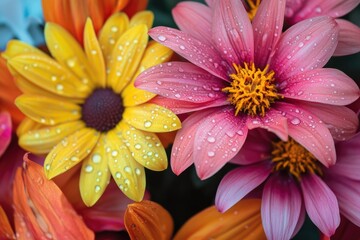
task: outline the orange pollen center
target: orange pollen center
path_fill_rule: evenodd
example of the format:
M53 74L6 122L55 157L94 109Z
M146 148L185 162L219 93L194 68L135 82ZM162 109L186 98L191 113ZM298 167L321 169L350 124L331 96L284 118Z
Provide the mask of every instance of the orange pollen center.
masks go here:
M322 175L322 170L317 160L312 153L311 153L291 138L286 142L284 141L272 142L273 146L272 157L273 167L273 171L279 171L286 172L294 176L296 179L301 180L301 175L308 173Z
M235 106L235 115L237 115L240 111L249 115L254 116L259 115L263 117L266 111L275 100L283 98L283 96L277 93L276 85L275 84L274 71L268 71L269 66L268 65L262 70L255 67L254 63L250 64L244 63L244 67L233 63L235 73L229 75L232 81L229 86L222 89L222 91L228 93L228 101Z
M261 0L246 0L248 6L247 13L248 11L248 15L251 21L253 20L255 16L261 2Z

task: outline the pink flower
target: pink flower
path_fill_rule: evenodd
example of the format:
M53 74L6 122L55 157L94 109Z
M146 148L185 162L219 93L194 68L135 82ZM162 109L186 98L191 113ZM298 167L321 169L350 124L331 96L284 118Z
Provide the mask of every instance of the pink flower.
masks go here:
M332 55L337 45L338 27L333 19L325 16L306 20L295 25L282 33L285 5L285 1L273 0L263 0L254 19L250 22L241 0L224 0L222 1L208 1L212 7L193 2L179 4L173 11L175 19L182 31L165 27L156 27L149 31L150 36L179 54L190 62L171 62L153 67L141 74L135 82L135 86L161 95L152 101L171 109L178 114L193 112L184 122L175 139L171 155L171 163L174 173L179 174L193 163L200 178L205 179L211 176L236 155L244 143L249 129L263 128L275 133L284 141L290 136L314 154L316 158L326 166L334 164L336 160L333 137L337 139L349 138L356 130L358 122L356 114L344 106L356 100L359 96L359 89L355 82L339 70L327 68L322 68Z
M304 222L305 211L316 226L327 236L333 235L340 222L340 213L355 224L360 226L360 179L359 175L360 167L360 134L349 140L337 143L336 148L338 160L336 164L327 169L317 161L315 156L291 138L286 142L278 139L275 135L261 130L253 130L249 135L246 143L233 162L241 166L227 173L221 181L217 191L215 203L219 210L223 212L230 208L249 193L260 186L262 190L262 205L261 209L262 221L268 239L290 239L299 229Z
M0 157L1 157L10 143L11 140L12 126L10 114L7 112L0 112Z
M360 2L359 0L326 0L328 1L316 0L309 1L307 0L286 0L285 20L288 24L292 25L305 19L311 18L313 17L326 15L334 18L338 18L344 16L356 7ZM340 30L338 39L339 43L334 54L336 56L347 55L356 53L360 51L360 28L356 25L346 20L340 19L336 19Z

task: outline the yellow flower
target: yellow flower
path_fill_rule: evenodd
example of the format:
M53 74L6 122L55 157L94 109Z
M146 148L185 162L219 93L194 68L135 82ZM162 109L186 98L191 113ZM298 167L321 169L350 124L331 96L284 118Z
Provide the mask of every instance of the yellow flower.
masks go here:
M111 175L124 194L136 201L142 200L145 189L145 168L157 171L165 170L168 164L165 150L155 132L169 132L181 128L180 120L169 110L154 104L146 103L156 95L135 88L133 82L138 74L149 67L167 61L172 55L171 50L154 42L148 42L147 32L153 22L153 14L147 10L135 15L130 21L125 13L113 14L104 25L97 38L90 18L87 20L84 31L84 50L68 32L58 25L49 22L45 27L45 35L47 46L53 58L37 49L18 41L11 41L4 54L11 71L16 77L18 86L25 93L16 99L16 104L28 118L21 125L17 131L20 136L19 143L26 150L39 154L47 154L44 165L46 176L52 178L83 162L80 178L80 192L85 204L91 206L96 203L109 183Z

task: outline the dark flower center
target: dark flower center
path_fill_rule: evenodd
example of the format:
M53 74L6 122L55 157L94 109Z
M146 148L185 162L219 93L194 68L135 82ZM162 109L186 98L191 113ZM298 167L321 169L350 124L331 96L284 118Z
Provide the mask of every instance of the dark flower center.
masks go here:
M82 107L82 119L85 123L87 127L93 128L101 132L106 132L114 128L121 120L124 109L122 99L119 95L115 93L112 89L107 88L105 89L95 89L92 94L88 97Z

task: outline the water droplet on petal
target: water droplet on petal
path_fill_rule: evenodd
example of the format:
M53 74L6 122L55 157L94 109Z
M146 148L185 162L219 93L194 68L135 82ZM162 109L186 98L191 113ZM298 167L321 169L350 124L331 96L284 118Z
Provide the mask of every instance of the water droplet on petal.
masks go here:
M131 168L129 166L125 166L127 167L124 167L124 171L128 173L131 173Z
M300 124L301 120L300 122L300 119L296 118L293 118L291 121L291 122L293 125L297 125Z
M214 143L215 142L215 138L211 136L207 138L207 141L211 143Z
M144 127L147 128L151 127L152 124L151 121L145 121L144 123Z
M94 154L92 157L92 161L95 163L100 163L101 159L101 156L98 154Z
M98 185L96 185L95 188L95 193L98 193L101 189L102 188Z
M215 156L215 152L211 151L209 151L208 154L209 157L211 157Z
M159 35L158 38L159 41L164 42L166 39L166 37L161 35Z
M93 167L90 165L86 165L85 168L85 172L89 173L93 171Z

